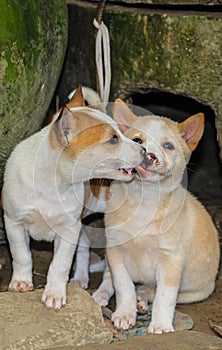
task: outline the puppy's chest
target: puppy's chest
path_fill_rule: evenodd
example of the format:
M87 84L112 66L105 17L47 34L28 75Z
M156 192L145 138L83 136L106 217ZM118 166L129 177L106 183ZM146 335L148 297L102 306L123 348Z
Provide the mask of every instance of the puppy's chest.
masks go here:
M53 234L49 234L52 228L52 225L53 217L49 218L47 214L47 212L43 213L37 209L31 209L27 214L24 219L24 224L27 231L29 232L30 236L38 240L44 239L50 241L55 238Z
M152 283L155 284L155 279L156 269L159 264L161 260L161 254L162 254L159 242L157 238L153 236L143 237L138 238L132 242L130 242L122 247L123 251L122 251L124 262L133 280L136 282Z
M115 204L114 211L112 207L107 209L107 213L105 218L107 227L117 227L124 231L129 235L133 234L137 234L143 231L154 221L157 215L158 211L159 199L159 195L157 194L151 196L150 193L146 193L143 188L134 189L129 186L126 189L126 193L122 193L120 188L118 186L115 194L119 201Z
M82 210L81 202L83 201L83 193L75 193L78 198L78 202L72 194L68 193L64 194L64 193L51 196L47 198L43 197L36 198L36 200L29 207L24 218L24 223L25 227L29 233L34 239L41 240L48 240L50 241L54 239L56 234L60 234L70 226L73 226L80 218Z

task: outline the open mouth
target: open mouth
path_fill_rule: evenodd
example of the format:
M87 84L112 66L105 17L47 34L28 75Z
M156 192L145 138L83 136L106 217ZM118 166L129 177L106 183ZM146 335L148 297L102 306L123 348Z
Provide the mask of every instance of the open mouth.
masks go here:
M139 175L142 178L146 178L147 176L148 169L145 168L145 164L141 163L143 164L141 164L134 168L120 169L118 170L123 171L121 172L127 176L131 176L135 174Z
M121 171L123 175L130 176L131 176L135 173L135 169L133 168L128 168L126 169L124 168L118 170Z
M147 162L142 162L142 163L134 168L123 168L118 170L122 172L122 174L125 174L125 176L131 176L136 174L137 175L141 178L147 178L147 175L153 173L151 174L155 174L157 173L156 169L152 168L152 165L147 164Z
M159 179L163 177L170 176L172 175L172 172L170 168L165 167L159 163L154 162L154 164L150 164L145 158L145 161L144 161L137 166L133 168L122 168L118 170L122 172L121 173L127 177L131 177L134 175L138 176L139 178L144 179L148 178L153 181L154 180L158 177Z

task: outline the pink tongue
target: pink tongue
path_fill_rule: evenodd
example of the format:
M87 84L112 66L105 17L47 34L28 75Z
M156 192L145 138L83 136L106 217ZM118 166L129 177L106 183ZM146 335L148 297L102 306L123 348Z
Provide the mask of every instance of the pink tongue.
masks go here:
M141 178L146 178L147 177L147 173L145 169L141 166L140 165L136 167L135 168L135 169Z

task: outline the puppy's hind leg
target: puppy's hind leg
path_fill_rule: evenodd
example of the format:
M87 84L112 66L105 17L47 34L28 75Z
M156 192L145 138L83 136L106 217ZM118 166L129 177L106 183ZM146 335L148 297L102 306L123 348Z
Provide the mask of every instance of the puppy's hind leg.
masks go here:
M154 302L153 301L155 294L155 290L148 287L145 285L139 285L136 287L137 303L137 312L140 314L146 314L148 311L148 303Z
M5 213L4 217L7 236L9 242L12 258L13 272L10 284L9 285L9 291L24 292L33 290L32 275L32 261L31 252L29 246L29 241L30 241L28 232L24 228L22 224L17 223L13 222Z
M70 280L70 282L74 282L81 286L84 290L88 288L89 276L89 269L90 249L90 244L89 240L82 227L82 229L80 235L80 237L76 254L76 266L74 275Z

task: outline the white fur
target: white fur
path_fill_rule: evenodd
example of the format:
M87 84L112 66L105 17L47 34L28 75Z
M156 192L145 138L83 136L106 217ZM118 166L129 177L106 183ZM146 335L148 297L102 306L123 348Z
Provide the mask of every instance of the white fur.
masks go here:
M47 282L41 299L47 307L58 309L66 303L66 285L73 256L78 240L81 227L81 215L84 199L84 181L92 177L104 177L117 178L129 181L131 177L118 170L123 167L136 166L144 159L140 147L134 144L121 134L116 124L106 115L99 111L85 107L78 107L63 111L57 127L52 123L37 133L17 145L7 162L4 177L3 196L4 214L6 230L13 259L13 275L9 286L10 290L23 292L33 289L32 276L32 261L29 246L29 237L39 240L54 241L54 256L48 272ZM72 150L66 140L64 132L68 119L70 140L75 137L75 127L77 123L80 130L85 117L98 120L98 124L104 123L111 126L113 133L117 135L120 141L115 145L110 144L107 139L101 140L80 152L77 157L72 157Z
M101 284L99 288L93 293L93 297L97 304L101 306L107 306L111 297L113 296L114 292L111 274L108 266L106 266L104 273L103 279Z

